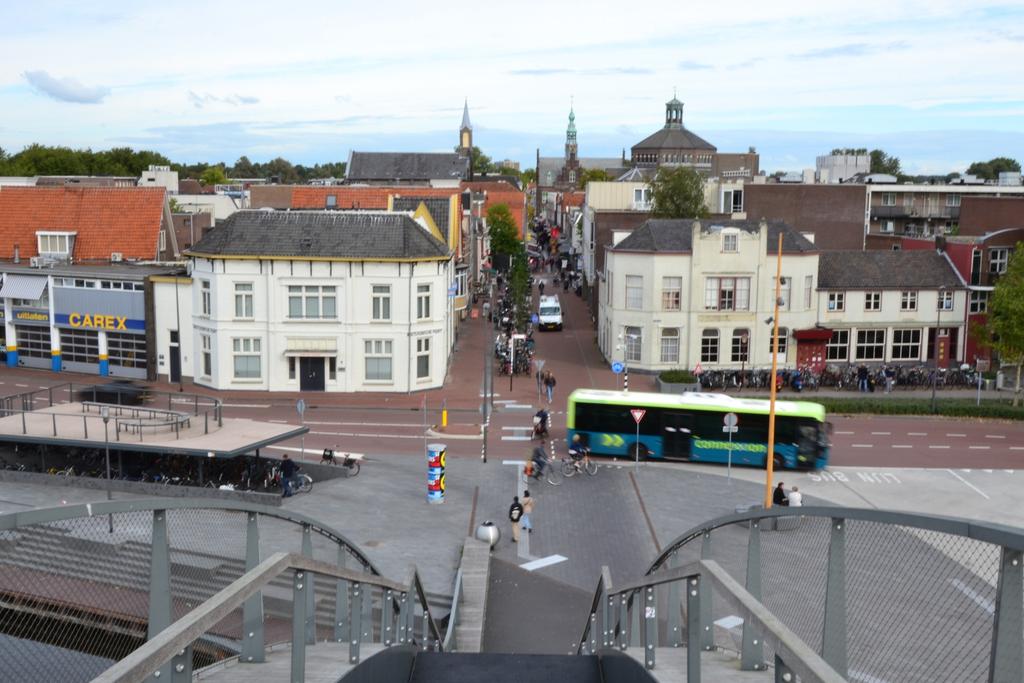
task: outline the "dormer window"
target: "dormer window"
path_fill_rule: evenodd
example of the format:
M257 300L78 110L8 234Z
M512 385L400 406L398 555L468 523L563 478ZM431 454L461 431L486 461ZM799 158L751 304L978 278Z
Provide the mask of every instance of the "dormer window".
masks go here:
M734 231L729 232L723 232L722 237L722 251L725 253L738 253L738 233Z
M48 256L65 258L71 255L74 243L75 233L71 232L37 232L38 246L38 252L40 256Z

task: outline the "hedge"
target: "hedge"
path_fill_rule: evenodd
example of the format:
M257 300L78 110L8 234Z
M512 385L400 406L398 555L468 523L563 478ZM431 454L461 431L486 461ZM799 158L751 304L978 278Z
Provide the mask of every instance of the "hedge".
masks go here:
M673 384L694 384L698 382L694 375L687 370L676 369L662 372L659 376L662 382Z
M974 399L958 398L939 398L936 402L936 410L933 414L930 397L909 398L866 398L822 396L810 392L797 395L787 393L779 397L779 400L802 400L822 404L829 414L924 415L936 415L952 417L966 417L1014 420L1024 420L1024 407L1011 407L1012 399L983 399L979 407ZM767 395L757 397L767 399Z

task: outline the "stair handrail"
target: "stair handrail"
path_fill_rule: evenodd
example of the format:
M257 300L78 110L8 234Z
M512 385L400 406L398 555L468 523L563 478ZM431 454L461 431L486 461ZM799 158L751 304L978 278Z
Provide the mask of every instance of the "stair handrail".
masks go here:
M306 617L307 598L304 592L309 590L309 580L305 572L362 586L372 586L402 594L415 589L428 618L425 596L419 587L419 577L413 567L411 583L406 584L365 572L349 569L294 553L275 553L214 595L175 621L94 679L93 683L142 683L169 662L186 656L188 661L180 664L191 671L191 644L274 580L286 572L294 571L293 624L292 653L292 680L303 680L304 672L306 639L303 624ZM393 612L397 610L396 602L391 600ZM429 643L421 643L422 649L429 649ZM441 640L436 638L437 647L441 651ZM435 624L432 632L437 635Z
M455 578L451 606L445 633L443 640L443 650L449 652L454 650L455 634L457 624L460 617L460 604L464 590L463 585L463 571L461 567L458 570Z

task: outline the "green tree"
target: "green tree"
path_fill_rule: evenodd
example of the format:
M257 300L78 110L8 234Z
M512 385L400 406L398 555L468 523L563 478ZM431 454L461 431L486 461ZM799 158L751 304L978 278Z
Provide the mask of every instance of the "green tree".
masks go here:
M532 168L528 168L520 172L520 177L524 186L528 185L536 181L537 177L536 169Z
M524 248L520 242L518 249L512 256L509 283L512 302L514 310L514 322L517 330L521 332L525 330L526 322L530 315L530 294L529 273L527 264L528 258Z
M886 174L898 177L902 176L901 164L898 157L892 156L879 149L875 149L870 152L871 161L870 166L870 173L875 174Z
M235 178L254 178L259 177L257 174L256 168L248 158L249 157L242 155L231 168L231 176Z
M491 251L496 254L514 255L523 249L518 228L508 205L503 203L491 206L487 211L487 225Z
M1016 379L1013 406L1020 406L1022 369L1024 365L1024 242L1018 242L1008 262L1006 272L1000 276L995 285L989 304L985 330L988 346L996 351L1003 365L1016 365Z
M594 181L610 181L614 179L603 169L580 169L579 176L579 181L578 185L581 189L585 188L588 183Z
M680 166L675 168L663 167L659 169L651 184L653 206L652 216L664 218L702 218L708 215L704 200L704 182L702 176L692 169Z
M830 153L832 155L867 155L868 151L867 148L833 148Z
M294 166L289 162L281 157L277 157L263 165L263 169L265 177L276 177L281 184L290 184L298 182L299 176Z
M966 173L977 176L982 179L992 181L997 180L1001 172L1021 172L1021 166L1019 162L1013 159L1006 157L997 157L985 162L973 162L967 169Z
M489 156L483 153L479 147L474 145L471 149L470 155L472 172L475 174L483 174L494 173L498 170ZM456 147L454 151L459 151L460 147Z
M204 185L209 186L228 183L228 179L225 173L224 167L221 165L207 167L199 177L199 181Z

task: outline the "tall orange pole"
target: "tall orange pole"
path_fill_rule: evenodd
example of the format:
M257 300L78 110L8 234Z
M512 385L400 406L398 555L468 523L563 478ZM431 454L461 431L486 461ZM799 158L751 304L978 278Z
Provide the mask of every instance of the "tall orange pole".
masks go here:
M764 506L767 510L772 507L775 429L775 412L777 388L776 376L777 370L777 357L779 342L778 336L779 330L779 316L781 293L781 275L783 235L780 230L778 241L777 270L775 290L773 325L772 362L772 371L770 377L770 400L769 427L766 460L766 476Z

